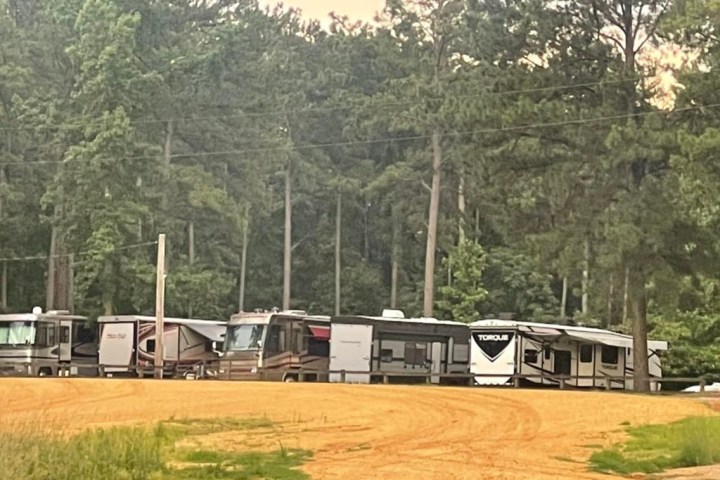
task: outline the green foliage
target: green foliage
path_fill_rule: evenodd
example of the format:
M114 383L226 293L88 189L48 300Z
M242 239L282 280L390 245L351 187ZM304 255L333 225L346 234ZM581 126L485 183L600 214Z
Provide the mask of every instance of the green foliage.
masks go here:
M646 473L658 473L668 469L708 465L720 463L720 417L692 417L667 425L648 425L636 427L628 427L628 432L631 438L625 443L594 453L590 459L590 466L595 471L628 475L639 472Z
M178 441L196 436L220 432L235 432L239 434L250 429L271 428L274 424L266 419L186 419L162 422L154 428L138 427L116 427L89 431L67 438L52 435L43 437L28 427L16 426L0 428L0 475L4 478L14 478L26 480L67 480L81 478L91 478L99 480L156 480L185 479L200 480L222 478L241 480L259 479L276 480L301 480L311 478L299 469L312 455L310 451L281 448L273 452L245 452L193 450L175 445Z
M517 314L519 318L540 321L555 318L554 313L557 309L558 302L550 287L551 276L542 272L538 262L525 255L515 253L507 249L494 249L487 254L487 265L482 283L488 290L487 299L480 308L480 312L484 314L497 314L503 312L512 312Z
M451 284L440 287L441 299L436 302L438 310L442 313L442 317L468 323L478 320L478 310L489 294L483 287L483 272L486 262L486 254L482 247L476 242L471 240L465 240L451 250L447 258L443 260L443 267L452 271Z
M677 312L671 315L659 315L653 316L649 319L653 337L666 340L670 343L670 349L663 354L663 368L665 376L692 377L704 375L716 376L720 375L720 317L716 314L704 314L700 312Z

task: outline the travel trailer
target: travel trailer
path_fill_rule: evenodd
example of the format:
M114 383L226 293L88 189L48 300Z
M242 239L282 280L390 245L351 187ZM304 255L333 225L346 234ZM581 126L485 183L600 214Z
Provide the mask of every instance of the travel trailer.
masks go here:
M156 318L152 316L118 315L98 317L100 334L99 351L99 364L103 366L105 375L110 376L133 374L140 376L152 376L154 372L154 359L156 340ZM226 328L226 322L193 319L165 318L163 335L164 349L164 373L179 376L192 372L203 363L212 362L220 358L214 346L223 341ZM210 376L214 376L214 371L210 370L203 373Z
M257 311L253 313L240 313L232 316L228 323L219 370L219 377L224 378L256 380L261 379L281 381L297 381L300 368L327 372L329 360L330 316L311 316L302 311ZM318 375L310 373L305 376L308 381L327 381L327 375Z
M91 376L97 375L97 369L92 366L97 363L97 341L96 330L88 322L86 317L70 315L68 311L48 311L43 313L41 307L36 307L32 313L0 314L0 375L11 376L21 375L38 376L74 375ZM61 368L62 364L70 365L69 369ZM88 364L87 369L81 364Z
M469 331L467 325L427 318L407 319L399 311L385 311L382 317L358 316L311 316L302 311L241 313L230 318L219 372L221 378L297 381L301 369L308 370L304 375L306 380L337 382L341 380L341 371L354 372L345 375L345 381L353 383L370 383L370 372L384 372L392 379L392 373L408 372L423 373L467 373L469 358ZM332 371L332 374L315 374L312 370L323 372ZM432 376L433 383L440 383L440 377ZM410 377L403 376L402 381L413 381ZM419 375L415 380L424 381Z
M606 330L585 327L490 319L475 322L470 325L471 336L470 373L493 376L475 376L475 383L479 385L497 385L512 384L512 375L521 374L542 376L528 381L532 384L549 385L559 385L561 377L568 377L566 385L578 387L608 387L604 378L571 378L576 376L613 377L631 377L633 372L633 337ZM661 378L662 374L659 352L667 350L667 341L648 341L649 370L651 378ZM633 381L628 379L624 381L612 380L609 387L615 389L633 389ZM659 383L651 381L653 388L659 389Z
M469 330L466 324L450 321L443 321L432 318L405 318L401 311L385 310L382 317L360 316L339 316L331 318L330 347L330 371L368 372L347 374L345 381L355 383L370 383L370 372L382 372L387 375L390 381L395 380L405 383L425 381L425 376L411 377L391 374L396 373L431 373L431 383L466 383L466 380L441 378L440 374L467 373L469 360ZM334 373L329 377L331 382L340 382L340 374Z

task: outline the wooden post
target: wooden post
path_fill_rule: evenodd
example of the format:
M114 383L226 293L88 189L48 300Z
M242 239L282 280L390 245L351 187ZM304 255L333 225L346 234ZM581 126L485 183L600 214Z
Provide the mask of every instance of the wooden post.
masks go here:
M158 240L158 245L157 264L156 271L157 275L156 292L156 323L155 328L156 332L155 359L154 357L155 371L155 378L163 379L164 355L164 311L165 289L165 234L160 234Z
M700 380L699 385L699 391L700 393L704 393L705 392L706 382L704 378Z
M341 376L341 383L346 383L346 372L345 370L341 370L340 374Z

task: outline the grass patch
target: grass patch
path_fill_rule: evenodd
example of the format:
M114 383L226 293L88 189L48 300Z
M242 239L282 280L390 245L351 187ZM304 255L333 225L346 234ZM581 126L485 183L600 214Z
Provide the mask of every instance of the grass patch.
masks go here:
M297 469L312 456L308 451L287 449L282 446L275 452L240 452L178 449L176 441L189 437L224 431L244 431L259 428L267 428L273 425L268 419L239 420L235 419L214 419L210 420L189 420L161 422L156 427L120 427L98 430L91 430L76 436L44 435L29 426L0 429L0 479L35 480L74 480L83 479L106 480L184 480L234 479L241 480L261 479L268 480L305 480L311 477Z
M641 473L658 473L668 469L708 465L720 463L720 417L693 417L665 425L650 425L630 427L626 430L631 438L625 443L594 453L589 460L591 469L599 472L624 474Z

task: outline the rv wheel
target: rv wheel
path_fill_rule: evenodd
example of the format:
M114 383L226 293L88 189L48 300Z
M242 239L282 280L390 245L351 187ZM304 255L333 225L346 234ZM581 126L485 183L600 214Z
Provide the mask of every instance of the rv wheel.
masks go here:
M53 373L50 370L46 368L43 368L39 370L38 375L40 377L44 377L49 376Z
M284 379L283 381L286 382L296 382L296 380L295 376L291 375L287 375Z

